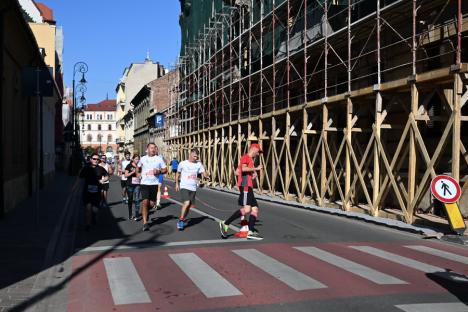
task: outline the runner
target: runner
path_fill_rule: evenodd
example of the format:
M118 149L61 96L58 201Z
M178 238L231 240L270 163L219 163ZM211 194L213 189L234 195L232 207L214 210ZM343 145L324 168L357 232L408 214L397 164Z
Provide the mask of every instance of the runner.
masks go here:
M107 198L109 187L109 179L108 179L103 183L102 190L102 206L105 207L109 207L108 205ZM112 165L111 167L107 162L107 157L104 153L102 156L101 154L101 161L99 164L101 167L105 169L108 174L109 178L113 173Z
M131 162L130 157L131 155L129 151L126 151L124 155L125 158L121 161L119 168L119 175L121 176L121 180L122 196L123 200L122 201L126 204L128 204L128 200L129 200L127 192L127 179L125 175L125 171L127 167Z
M204 166L199 160L199 153L197 149L192 149L190 152L189 159L181 162L178 166L177 172L175 176L176 191L180 191L181 196L183 204L181 208L181 212L180 217L177 223L177 228L180 230L184 230L185 224L185 220L188 214L191 205L195 203L196 194L198 179L198 175L202 174L206 177L210 176L205 170ZM179 183L179 177L181 178Z
M101 200L101 190L103 185L108 179L108 174L106 170L102 167L98 165L99 159L99 155L95 153L90 156L90 163L82 169L79 176L84 179L85 185L84 184L83 201L86 210L85 214L86 220L86 230L88 230L93 222L93 213L97 213Z
M140 160L139 165L141 168L141 184L140 189L142 197L142 205L143 227L143 231L148 231L150 227L148 223L148 208L151 201L156 201L157 190L159 183L159 174L167 172L166 166L160 157L156 154L157 148L154 143L149 143L147 146L147 155L143 156Z
M134 154L130 163L125 167L124 174L127 179L128 208L129 220L134 219L132 220L137 221L139 217L140 199L140 184L141 176L140 169L138 166L140 160L140 156L138 154ZM132 209L133 202L135 203L134 212L132 215Z
M176 175L179 163L177 159L175 158L177 157L173 157L173 159L170 164L172 169L172 174L174 178L175 176Z
M244 154L240 160L238 170L237 168L238 180L237 186L238 184L240 192L238 203L241 207L240 209L235 211L226 221L220 221L219 226L223 238L227 238L227 232L231 223L242 216L249 214L249 232L246 238L260 240L264 238L254 229L256 220L258 216L258 205L253 192L253 179L255 179L257 175L257 171L262 171L262 166L260 165L254 168L254 160L259 154L263 152L258 144L252 144L248 153Z

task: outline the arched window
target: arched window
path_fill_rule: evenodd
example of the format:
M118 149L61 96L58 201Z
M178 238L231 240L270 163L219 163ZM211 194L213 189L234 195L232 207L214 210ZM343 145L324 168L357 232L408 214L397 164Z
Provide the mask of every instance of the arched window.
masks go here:
M101 126L102 125L98 124L98 130L101 130Z
M89 134L87 136L87 142L92 142L92 136L93 135Z
M111 143L112 141L112 135L108 135L107 140L108 143Z
M88 124L87 127L88 130L91 130L91 124Z
M100 134L98 134L97 137L98 142L100 142L101 144L102 139L102 135Z
M112 130L112 125L110 123L108 126L108 130Z

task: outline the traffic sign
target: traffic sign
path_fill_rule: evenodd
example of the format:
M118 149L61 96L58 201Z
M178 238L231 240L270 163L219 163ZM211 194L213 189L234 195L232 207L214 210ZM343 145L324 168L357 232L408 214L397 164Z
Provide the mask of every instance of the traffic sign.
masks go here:
M461 195L461 189L457 181L451 177L446 175L438 175L432 180L431 185L431 193L440 201L444 203L454 203L458 201Z

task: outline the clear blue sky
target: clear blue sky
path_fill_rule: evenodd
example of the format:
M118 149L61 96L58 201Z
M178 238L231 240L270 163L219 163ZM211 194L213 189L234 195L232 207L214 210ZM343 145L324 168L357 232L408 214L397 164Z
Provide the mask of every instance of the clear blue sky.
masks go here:
M88 82L86 95L87 103L95 103L105 98L107 92L110 99L115 97L115 88L124 70L131 62L143 62L149 50L152 61L158 61L166 67L174 65L180 49L180 28L178 22L180 10L179 0L81 0L77 1L63 0L37 0L52 8L57 25L63 26L64 32L64 61L65 85L71 87L72 83L73 65L78 61L83 61L87 63L89 68L86 78Z

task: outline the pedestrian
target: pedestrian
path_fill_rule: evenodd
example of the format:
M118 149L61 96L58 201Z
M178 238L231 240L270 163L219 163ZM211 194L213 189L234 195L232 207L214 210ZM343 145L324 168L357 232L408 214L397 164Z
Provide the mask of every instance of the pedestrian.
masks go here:
M263 152L258 144L252 144L250 147L248 152L241 157L238 168L236 171L238 175L238 179L237 183L240 193L238 203L241 208L237 210L225 221L220 221L219 225L222 237L226 239L229 225L235 220L243 216L249 215L249 232L246 238L260 240L264 238L254 228L259 211L257 202L253 190L253 181L257 176L257 172L261 171L263 167L260 165L256 167L254 165L254 160L259 154Z
M101 191L104 184L108 179L108 173L103 167L98 165L99 160L99 156L97 153L93 153L90 158L90 163L84 167L81 171L79 176L84 179L83 202L85 206L86 230L88 230L95 219L92 214L96 214L100 205L101 199Z
M134 219L132 220L137 221L139 217L140 201L140 190L141 174L140 169L138 166L140 160L140 156L138 154L134 154L132 158L130 163L125 167L124 174L127 179L126 182L127 182L128 216L129 220ZM132 206L134 202L134 212L132 215Z
M199 151L196 149L192 149L189 155L189 159L181 162L178 166L177 172L175 175L176 191L179 191L183 202L179 219L177 223L177 228L180 230L184 230L186 218L188 214L190 207L195 204L197 186L198 182L198 177L201 173L206 177L210 176L205 170L205 168L199 160ZM178 181L180 176L180 182Z
M125 151L124 158L120 163L119 168L119 174L121 177L122 200L125 204L128 204L129 197L127 193L127 178L125 175L125 171L127 167L131 162L130 157L131 155L129 151Z
M176 175L179 163L176 157L173 157L173 158L170 164L171 165L172 173L173 177L175 177L175 175Z
M166 165L159 155L157 155L157 146L153 143L149 143L147 146L147 155L141 157L139 164L141 168L141 179L140 190L142 198L142 206L141 206L143 221L143 231L148 231L150 227L148 223L148 211L149 205L151 201L155 202L159 185L159 173L166 173L167 171Z
M102 206L107 207L108 207L108 203L107 200L109 187L110 183L108 178L104 183L102 189ZM108 174L109 178L113 173L113 170L111 166L107 163L107 156L104 154L101 155L101 160L99 164L101 167L105 169Z

